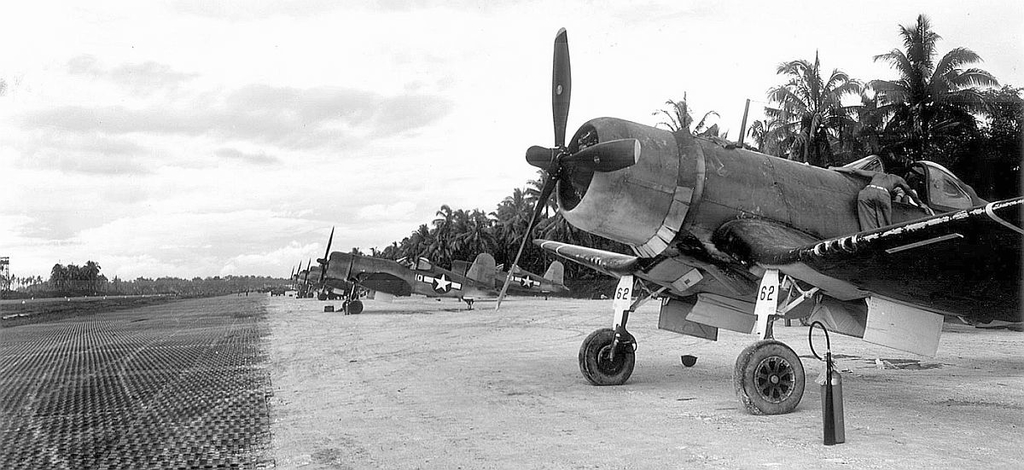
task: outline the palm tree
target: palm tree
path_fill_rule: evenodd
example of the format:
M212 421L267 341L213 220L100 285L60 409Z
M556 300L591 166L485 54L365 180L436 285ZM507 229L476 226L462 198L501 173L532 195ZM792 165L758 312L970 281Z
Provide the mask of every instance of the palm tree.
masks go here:
M684 99L678 102L673 100L667 100L665 104L669 106L668 110L663 109L653 112L652 115L656 116L661 115L665 116L668 120L659 122L655 127L662 124L672 132L678 132L682 130L695 134L700 134L706 131L706 123L710 116L720 117L716 111L709 111L704 114L702 118L697 124L691 132L690 127L693 121L684 93ZM717 137L717 128L715 133Z
M97 293L100 289L100 272L101 268L99 264L90 260L82 268L82 275L89 290L93 293Z
M832 143L848 137L848 129L853 123L851 113L855 106L843 106L842 99L849 94L858 94L862 88L861 83L835 68L826 80L821 76L819 56L816 51L814 63L803 60L795 60L779 64L776 73L789 76L787 84L769 89L768 98L773 103L777 103L778 107L766 106L765 113L771 119L779 121L775 138L788 147L789 157L818 166L829 166L832 162Z
M433 228L433 242L428 249L427 253L427 257L431 258L434 262L443 266L448 265L454 250L452 235L453 224L455 217L455 212L446 203L439 208L435 215L439 217L432 221Z
M936 42L942 37L933 31L927 16L919 15L914 25L900 26L900 34L906 50L894 49L887 53L875 56L873 60L887 62L899 73L899 78L891 81L875 80L868 84L878 95L879 109L885 116L887 133L895 136L894 144L904 146L906 153L905 158L916 160L925 157L944 137L958 128L972 130L977 128L974 114L987 112L987 107L981 93L977 87L998 86L998 82L989 72L976 68L962 68L981 61L981 57L969 49L958 47L948 52L936 62Z
M454 239L459 259L472 259L479 253L491 253L497 244L492 228L492 223L485 213L477 209L470 212L462 211L457 224L457 229L454 235Z
M748 136L752 138L757 146L757 151L775 156L782 156L783 154L780 138L780 134L774 131L780 126L781 121L769 119L770 120L755 120L747 132Z
M405 257L414 261L417 257L425 255L434 243L434 237L426 224L421 224L410 236L405 238L400 245L399 257Z
M489 214L492 219L497 246L497 251L493 254L498 262L511 263L526 231L527 226L533 211L533 205L530 201L529 189L515 188L512 194L504 198L498 205L495 211ZM536 195L531 199L536 200Z
M52 288L58 291L62 291L66 285L67 279L67 272L64 266L58 263L51 268L50 281Z

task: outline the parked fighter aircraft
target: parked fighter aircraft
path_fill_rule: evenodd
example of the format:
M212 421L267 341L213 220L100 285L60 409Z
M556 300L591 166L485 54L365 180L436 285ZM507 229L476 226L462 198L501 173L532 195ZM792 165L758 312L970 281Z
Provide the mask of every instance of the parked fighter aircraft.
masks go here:
M378 292L395 296L408 296L412 294L418 294L430 297L442 297L457 298L466 302L471 310L476 298L497 296L491 285L495 268L493 257L486 254L479 255L465 275L460 274L435 266L428 259L420 258L407 266L393 260L365 256L339 252L333 252L326 258L318 259L327 280L337 280L351 283L354 289L359 287L372 292ZM363 310L362 302L351 295L343 305L343 310L348 314L358 314Z
M319 267L311 267L311 260L308 260L306 269L302 269L301 260L299 264L298 270L293 273L292 280L294 281L297 294L296 297L301 298L311 297L313 290L313 280L317 279L319 275Z
M512 272L509 288L511 292L520 295L555 295L568 294L569 288L564 285L564 267L560 261L552 261L543 277L517 267ZM494 272L494 288L500 288L509 276L509 273L498 266ZM453 271L464 275L470 266L470 262L456 259L453 263Z
M662 300L659 328L714 340L720 328L754 334L760 339L740 353L735 366L734 381L738 398L751 413L776 414L792 411L802 398L805 380L802 362L788 346L772 339L770 322L778 318L805 318L822 321L829 329L878 344L925 355L935 354L944 316L958 316L972 322L1021 322L1022 198L989 203L979 199L971 188L936 163L918 162L914 168L924 180L918 192L939 215L927 216L922 208L897 203L892 225L868 231L860 230L856 211L858 194L869 181L846 170L818 168L750 151L720 139L697 138L684 131L675 133L614 118L599 118L584 123L567 145L564 141L571 82L565 29L556 35L552 94L556 148L530 147L526 161L548 172L533 220L554 191L562 214L573 226L632 246L633 256L537 239L543 249L621 279L615 296L613 328L595 331L582 344L579 357L582 374L594 385L624 384L634 368L635 339L626 329L628 314L656 293ZM873 158L853 163L851 167L883 170ZM631 301L635 276L644 294Z
M340 279L329 278L325 274L323 263L318 259L319 266L310 268L309 271L309 297L316 296L318 300L322 301L329 300L346 299L353 297L357 294L356 290L352 284ZM332 227L325 253L325 257L329 255L333 240L334 228Z

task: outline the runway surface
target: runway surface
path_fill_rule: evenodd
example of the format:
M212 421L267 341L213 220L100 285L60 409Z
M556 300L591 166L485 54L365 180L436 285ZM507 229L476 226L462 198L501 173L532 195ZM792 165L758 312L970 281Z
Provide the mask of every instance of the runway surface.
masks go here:
M267 453L270 444L268 398L271 390L264 345L269 331L265 318L264 299L229 296L213 299L189 300L136 309L94 314L69 319L0 329L0 469L187 468L273 468L273 457Z
M639 342L636 368L629 382L619 387L591 387L578 371L577 354L582 340L592 331L612 324L610 301L512 298L494 313L492 303L478 302L472 312L456 301L401 298L392 303L368 302L362 315L324 314L322 301L277 298L269 301L271 371L275 390L271 405L276 463L283 468L518 469L758 469L785 468L850 469L1019 468L1024 458L1024 358L1024 334L1008 331L985 331L961 325L947 325L936 358L924 358L833 334L832 345L843 372L846 444L824 447L819 386L814 381L822 364L811 356L805 327L775 325L776 336L795 349L807 371L807 390L796 412L778 416L755 416L745 413L734 394L732 373L738 353L753 340L750 335L721 331L717 343L657 330L657 301L642 307L630 320L630 329ZM694 367L681 366L680 355L697 355Z
M631 317L630 329L639 341L635 373L623 387L593 387L581 377L576 355L584 336L611 323L609 301L511 298L497 312L485 301L469 312L461 302L418 298L368 302L362 315L323 312L323 306L340 304L307 299L231 296L185 301L0 329L0 469L72 468L171 468L396 469L731 468L1019 468L1024 452L1019 440L1024 428L1024 334L947 324L935 359L919 357L836 335L832 347L843 370L846 444L823 447L819 388L813 381L821 364L809 354L806 327L776 325L776 336L794 348L808 372L807 390L797 411L777 417L746 414L735 398L731 375L736 356L752 338L723 331L716 343L657 330L657 305L648 304ZM683 353L698 357L693 368L680 365Z

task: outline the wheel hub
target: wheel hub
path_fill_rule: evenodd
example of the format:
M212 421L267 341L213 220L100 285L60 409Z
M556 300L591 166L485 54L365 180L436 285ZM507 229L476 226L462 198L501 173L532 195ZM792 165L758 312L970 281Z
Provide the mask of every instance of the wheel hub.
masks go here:
M782 357L774 356L763 359L754 370L754 382L758 392L764 400L773 403L779 403L786 399L793 392L795 384L795 374L791 364Z
M613 361L611 353L612 351L612 345L604 345L599 351L597 365L601 371L607 374L615 374L623 367L624 363L623 354L617 354Z

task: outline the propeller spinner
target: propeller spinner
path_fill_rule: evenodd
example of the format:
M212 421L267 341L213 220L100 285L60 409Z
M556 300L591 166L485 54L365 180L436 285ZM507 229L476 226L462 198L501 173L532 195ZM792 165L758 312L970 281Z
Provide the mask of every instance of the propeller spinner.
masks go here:
M526 233L511 268L498 297L495 311L499 308L511 280L511 274L516 267L526 244L531 238L532 229L558 182L569 168L582 168L600 172L610 172L633 166L638 160L642 149L637 139L622 139L603 142L569 153L565 143L565 138L571 91L571 73L566 28L561 28L556 35L554 43L552 90L552 109L555 139L555 148L532 146L527 150L526 159L529 164L545 171L545 179Z

